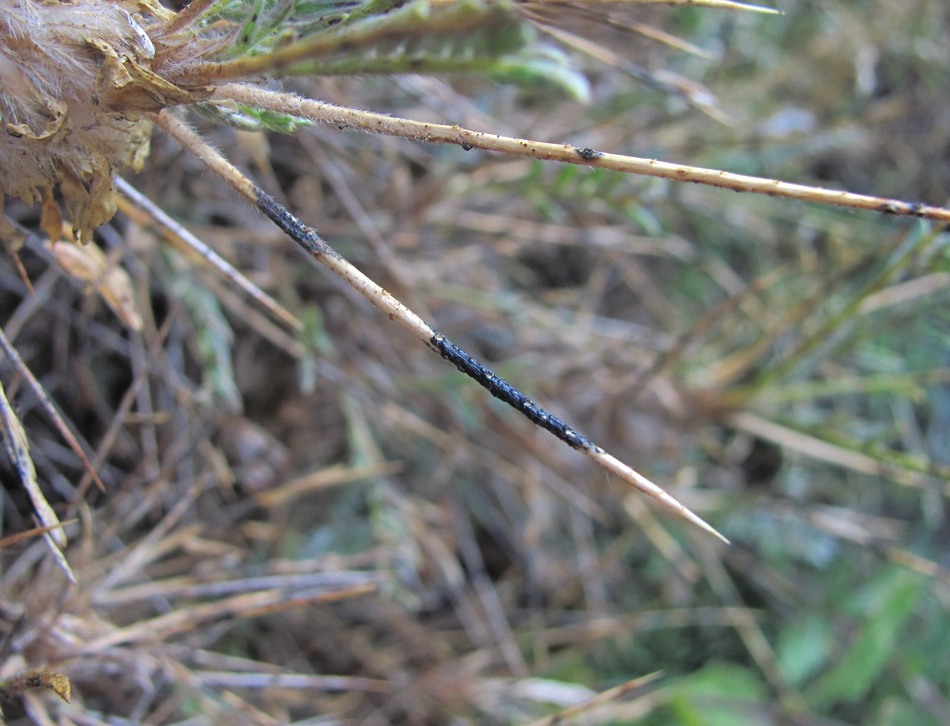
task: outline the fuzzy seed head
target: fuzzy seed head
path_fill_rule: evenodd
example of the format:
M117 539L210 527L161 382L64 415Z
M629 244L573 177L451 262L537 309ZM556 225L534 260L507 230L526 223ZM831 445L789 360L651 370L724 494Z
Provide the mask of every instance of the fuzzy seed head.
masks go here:
M119 0L0 0L0 187L3 197L18 197L31 204L58 188L67 214L82 239L88 239L93 229L113 217L117 205L112 175L125 169L139 170L148 156L151 125L145 113L187 100L188 94L152 71L157 51L149 35L170 13L157 4Z

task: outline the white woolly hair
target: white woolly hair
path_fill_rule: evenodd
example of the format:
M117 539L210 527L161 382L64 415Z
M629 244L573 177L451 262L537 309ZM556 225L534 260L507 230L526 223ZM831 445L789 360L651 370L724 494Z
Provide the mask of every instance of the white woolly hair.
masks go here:
M142 2L83 0L62 3L55 0L0 0L0 187L3 197L18 197L33 204L49 189L58 188L62 193L67 212L82 237L88 237L94 227L111 219L115 209L112 175L118 170L140 167L147 155L151 127L139 110L118 108L109 99L132 81L125 63L147 68L156 52L143 25L146 21L135 13Z

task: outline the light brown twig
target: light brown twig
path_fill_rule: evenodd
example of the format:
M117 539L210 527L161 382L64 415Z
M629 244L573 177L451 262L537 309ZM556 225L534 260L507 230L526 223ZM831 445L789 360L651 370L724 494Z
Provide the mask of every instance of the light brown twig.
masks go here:
M603 152L594 149L515 138L471 130L457 125L435 124L342 107L285 93L268 91L251 85L229 84L215 90L213 97L220 100L229 100L300 117L311 121L433 143L456 144L467 150L476 148L516 156L588 166L626 173L707 185L729 190L872 211L897 216L911 216L950 224L950 209L922 204L811 186L656 160Z

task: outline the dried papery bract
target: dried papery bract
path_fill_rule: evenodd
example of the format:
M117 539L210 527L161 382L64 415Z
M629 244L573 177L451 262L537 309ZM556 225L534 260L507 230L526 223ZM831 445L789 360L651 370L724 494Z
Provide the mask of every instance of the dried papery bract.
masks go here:
M3 0L0 4L0 148L0 181L4 197L18 197L31 204L41 201L44 189L53 189L61 193L66 211L81 240L87 241L94 228L110 220L117 210L113 174L126 169L140 170L149 152L151 124L142 113L168 104L195 100L195 96L162 78L152 67L159 60L168 64L175 59L157 56L147 30L168 17L170 12L151 2L113 2L83 1L68 4L25 0Z
M71 699L71 684L67 676L61 673L41 669L10 678L0 682L0 705L5 702L9 703L29 692L48 690L52 691L68 703Z

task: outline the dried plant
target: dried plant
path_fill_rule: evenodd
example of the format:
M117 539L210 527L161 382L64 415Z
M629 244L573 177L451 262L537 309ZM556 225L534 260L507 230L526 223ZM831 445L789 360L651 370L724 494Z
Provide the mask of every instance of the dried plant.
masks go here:
M587 83L562 47L595 54L606 53L567 28L561 11L603 11L605 7L655 4L651 1L581 2L485 0L247 0L194 0L177 13L151 0L1 0L0 9L0 175L3 197L39 206L46 251L69 275L94 289L131 330L140 330L148 314L136 300L131 276L92 242L94 231L121 210L162 230L166 237L209 260L246 292L266 314L299 334L302 324L133 189L120 175L141 170L148 159L154 126L176 141L259 210L309 254L436 353L532 421L661 504L719 537L719 533L669 494L528 397L455 344L349 262L328 241L243 174L184 121L183 112L192 108L206 119L242 129L288 131L305 124L323 124L408 139L787 198L949 222L950 209L626 156L587 147L525 139L342 107L270 88L262 78L345 74L478 72L501 80L545 84L583 99ZM62 626L32 627L52 660L80 661L93 655L144 671L174 672L172 648L155 647L147 657L122 654L120 645L148 643L220 620L362 595L379 584L345 568L333 577L298 581L275 565L271 580L242 584L209 605L190 605L128 626L89 618L73 628L86 642L76 650L52 643L66 638ZM95 601L106 610L159 597L187 599L189 583L180 583L163 592L120 587L173 547L161 538L176 530L175 546L203 547L198 533L175 527L198 493L193 492L170 509L132 553L126 551L110 573L98 568L93 544L79 556L57 561L72 577L96 581ZM57 552L67 544L56 516L37 487L20 422L2 396L4 439L43 526L48 547ZM0 236L12 256L19 252L30 233L5 216L0 224ZM713 0L668 0L667 4L703 5L721 9L767 11L750 5ZM97 476L80 443L70 442L89 472L82 492ZM139 521L133 516L131 523L114 524L111 534L118 537ZM6 681L7 689L32 684L32 675ZM386 690L384 682L353 683L355 689ZM52 681L49 687L68 700L69 687ZM68 437L70 429L49 404L54 419ZM128 514L135 509L130 499L113 505ZM51 587L44 599L53 604L63 593ZM4 349L16 365L15 352L5 340ZM268 722L265 714L254 712L251 721ZM698 93L685 99L701 106Z

